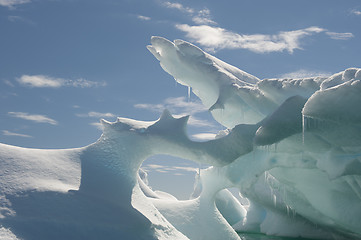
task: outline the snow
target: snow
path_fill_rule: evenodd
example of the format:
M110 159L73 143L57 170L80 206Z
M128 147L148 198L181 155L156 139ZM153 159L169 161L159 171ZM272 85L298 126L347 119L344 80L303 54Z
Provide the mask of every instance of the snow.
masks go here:
M189 116L175 117L166 109L156 121L141 121L119 117L114 123L102 119L103 133L95 143L81 148L56 150L30 149L0 144L0 239L241 239L236 231L244 233L262 233L267 235L324 239L361 239L361 95L361 69L351 68L331 76L300 79L260 79L222 61L191 44L181 40L170 41L160 37L153 37L148 48L160 63L162 68L196 95L217 121L228 128L206 141L194 141L187 136L186 131ZM168 193L155 190L148 186L147 173L140 168L145 159L160 154L166 154L211 166L196 173L194 191L189 200L179 200ZM234 196L228 188L238 189L239 196Z

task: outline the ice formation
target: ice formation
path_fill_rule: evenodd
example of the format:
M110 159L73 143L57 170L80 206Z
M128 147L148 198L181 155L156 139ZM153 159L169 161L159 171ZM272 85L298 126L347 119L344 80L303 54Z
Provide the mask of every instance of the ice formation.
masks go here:
M270 235L324 239L361 239L361 137L361 69L351 68L326 78L319 77L302 79L259 79L204 52L192 44L179 40L172 42L160 37L153 37L148 49L160 62L161 67L179 83L188 87L198 96L217 121L229 128L213 140L205 142L191 141L186 134L187 116L175 119L166 109L157 121L149 122L120 118L115 122L102 121L104 128L102 136L93 144L79 149L53 150L26 149L0 143L0 237L7 239L105 239L154 239L240 239L237 232L261 233ZM168 193L152 190L147 184L147 174L139 168L144 160L156 154L167 154L212 166L196 175L195 190L190 200L180 201ZM227 188L239 188L241 202L229 192Z

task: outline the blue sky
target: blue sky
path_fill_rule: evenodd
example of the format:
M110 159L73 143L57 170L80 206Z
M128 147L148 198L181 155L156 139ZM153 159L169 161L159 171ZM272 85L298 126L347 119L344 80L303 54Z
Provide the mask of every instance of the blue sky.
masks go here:
M336 0L297 1L278 0L176 1L150 0L62 0L0 0L0 142L17 146L43 148L60 148L81 147L93 142L102 134L98 124L100 117L114 122L117 116L146 120L156 120L163 109L168 108L173 114L189 114L193 116L189 125L189 134L204 138L223 128L211 119L194 94L188 99L187 88L176 84L172 78L160 68L159 63L146 49L152 35L165 37L171 40L182 39L193 43L221 59L260 78L289 77L303 77L317 75L329 75L351 67L360 67L361 2L357 0L340 1ZM195 170L179 169L178 173L186 174ZM149 169L157 172L157 165ZM171 173L176 170L169 168L166 172Z

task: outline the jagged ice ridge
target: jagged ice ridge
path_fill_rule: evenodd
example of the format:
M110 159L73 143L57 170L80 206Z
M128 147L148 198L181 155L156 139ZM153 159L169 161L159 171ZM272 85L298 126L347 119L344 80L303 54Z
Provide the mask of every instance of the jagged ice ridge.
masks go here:
M159 60L161 67L179 83L188 87L198 96L217 121L228 128L215 139L207 142L196 142L189 139L185 131L189 116L175 118L166 109L157 121L147 122L123 118L118 118L116 122L101 121L104 127L103 133L97 142L83 148L58 150L28 149L0 144L0 239L105 239L160 239L240 239L236 231L283 236L325 239L361 239L361 129L361 69L351 68L326 78L320 77L301 79L259 79L220 60L189 43L181 40L170 41L160 37L152 37L148 50ZM149 157L158 154L167 154L212 166L196 175L195 190L190 200L180 201L169 194L152 190L147 184L147 174L140 168L143 161ZM226 189L232 187L239 189L243 205Z

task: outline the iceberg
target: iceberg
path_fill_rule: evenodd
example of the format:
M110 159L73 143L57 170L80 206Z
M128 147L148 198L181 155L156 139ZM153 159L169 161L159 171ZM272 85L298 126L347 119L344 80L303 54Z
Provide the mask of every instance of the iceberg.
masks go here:
M227 129L219 133L215 139L203 142L192 141L186 134L188 116L176 118L166 109L156 121L142 121L118 117L114 123L102 119L103 133L95 143L81 148L54 150L30 149L0 144L0 238L5 239L241 239L239 234L258 233L267 235L316 239L361 239L361 137L361 69L351 68L331 76L300 79L260 79L220 60L189 43L181 40L170 41L160 37L152 37L148 49L160 63L161 67L179 83L189 88L209 110L215 119ZM153 190L148 184L147 173L141 169L143 161L156 154L166 154L211 166L196 173L194 192L189 200L178 200L169 193ZM233 196L229 188L237 188L240 196Z

